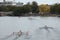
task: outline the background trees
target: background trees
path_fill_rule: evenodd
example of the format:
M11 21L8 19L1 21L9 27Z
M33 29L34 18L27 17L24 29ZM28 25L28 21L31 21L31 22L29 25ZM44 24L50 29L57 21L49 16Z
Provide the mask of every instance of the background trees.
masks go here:
M14 12L13 14L16 16L27 14L29 14L29 12L31 12L35 13L39 12L38 6L37 2L33 1L31 5L30 2L29 2L21 7L17 7Z
M60 4L55 3L57 4L51 5L50 13L51 11L51 13L60 14Z
M39 6L39 12L50 12L50 6L47 4L43 4Z
M38 6L37 2L33 1L31 6L33 14L34 13L38 13L39 12L38 7Z
M50 12L50 14L60 14L60 4L56 4L58 3L51 5L45 4L41 4L39 7L39 12L45 12L43 13Z
M34 14L34 13L39 14L39 12L47 13L50 12L50 14L60 14L60 4L56 4L58 3L52 5L44 4L38 5L38 3L34 1L32 3L28 2L28 3L22 6L16 7L18 6L0 6L0 11L1 11L5 12L4 11L8 12L9 11L13 11L13 15L16 16L20 16L31 13Z

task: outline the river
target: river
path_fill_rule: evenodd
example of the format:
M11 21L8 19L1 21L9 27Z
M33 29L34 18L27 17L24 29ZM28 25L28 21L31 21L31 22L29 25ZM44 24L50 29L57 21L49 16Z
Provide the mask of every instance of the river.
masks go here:
M8 16L5 16L5 17L0 17L0 39L5 37L5 36L10 35L11 33L13 33L13 32L18 32L20 29L22 32L27 32L28 31L30 32L30 35L32 35L32 37L30 39L24 39L24 37L21 37L16 40L40 40L41 39L41 40L60 40L57 36L56 38L54 36L57 35L56 33L57 33L57 31L59 31L60 32L60 18L59 17L40 17L40 16L37 16L37 17L32 17L31 15L30 17L8 17ZM50 30L50 32L51 34L49 34L46 31L43 30L42 31L39 31L39 27L44 27L46 24L48 27L52 27L57 30L56 33L55 33L55 31L52 30ZM10 37L9 39L6 39L6 40L13 40L14 39L14 37ZM49 35L52 35L55 34L53 37L50 36ZM47 33L49 37L47 37ZM39 34L37 35L37 34ZM39 36L39 35L41 35ZM48 38L50 38L48 39ZM40 34L41 33L41 34ZM54 38L55 38L55 39ZM5 39L4 40L5 40Z

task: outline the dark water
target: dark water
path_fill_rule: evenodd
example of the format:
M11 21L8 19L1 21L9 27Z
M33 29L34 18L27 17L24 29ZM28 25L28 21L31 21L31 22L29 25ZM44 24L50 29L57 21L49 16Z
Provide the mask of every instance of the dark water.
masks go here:
M60 30L60 18L58 17L0 17L0 39L3 40L60 40L59 37L60 39L60 34L59 36ZM20 29L22 32L26 32L29 31L31 37L25 38L25 35L23 35L20 37L18 37L11 35L13 32L18 32ZM50 27L53 27L55 29L53 30L49 29L50 32L47 32L47 31L43 29L44 30L40 30L39 27L44 27L42 26L46 25Z

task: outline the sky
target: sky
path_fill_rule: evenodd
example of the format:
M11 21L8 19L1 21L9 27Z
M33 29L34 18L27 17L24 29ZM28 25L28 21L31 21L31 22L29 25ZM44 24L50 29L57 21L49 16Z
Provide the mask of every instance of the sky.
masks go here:
M42 4L49 4L60 3L60 0L16 0L14 1L16 2L23 2L25 4L28 2L36 1L39 5ZM7 0L5 1L13 1L15 0ZM0 2L2 1L4 0L0 0Z

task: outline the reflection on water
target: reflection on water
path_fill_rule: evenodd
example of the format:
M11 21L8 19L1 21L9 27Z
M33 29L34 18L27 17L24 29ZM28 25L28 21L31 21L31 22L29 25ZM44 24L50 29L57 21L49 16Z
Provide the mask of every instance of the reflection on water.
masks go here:
M21 18L15 17L0 17L0 33L1 37L0 35L0 40L60 40L60 18L54 17L19 17ZM20 29L23 33L22 32L21 37L20 35L19 37L20 33L18 35L18 33ZM12 32L16 32L14 34L14 36ZM4 36L5 34L6 36ZM46 25L47 25L47 26L46 27ZM44 26L44 27L43 28L43 26ZM10 34L12 35L9 35ZM7 35L8 35L9 36L7 36Z

